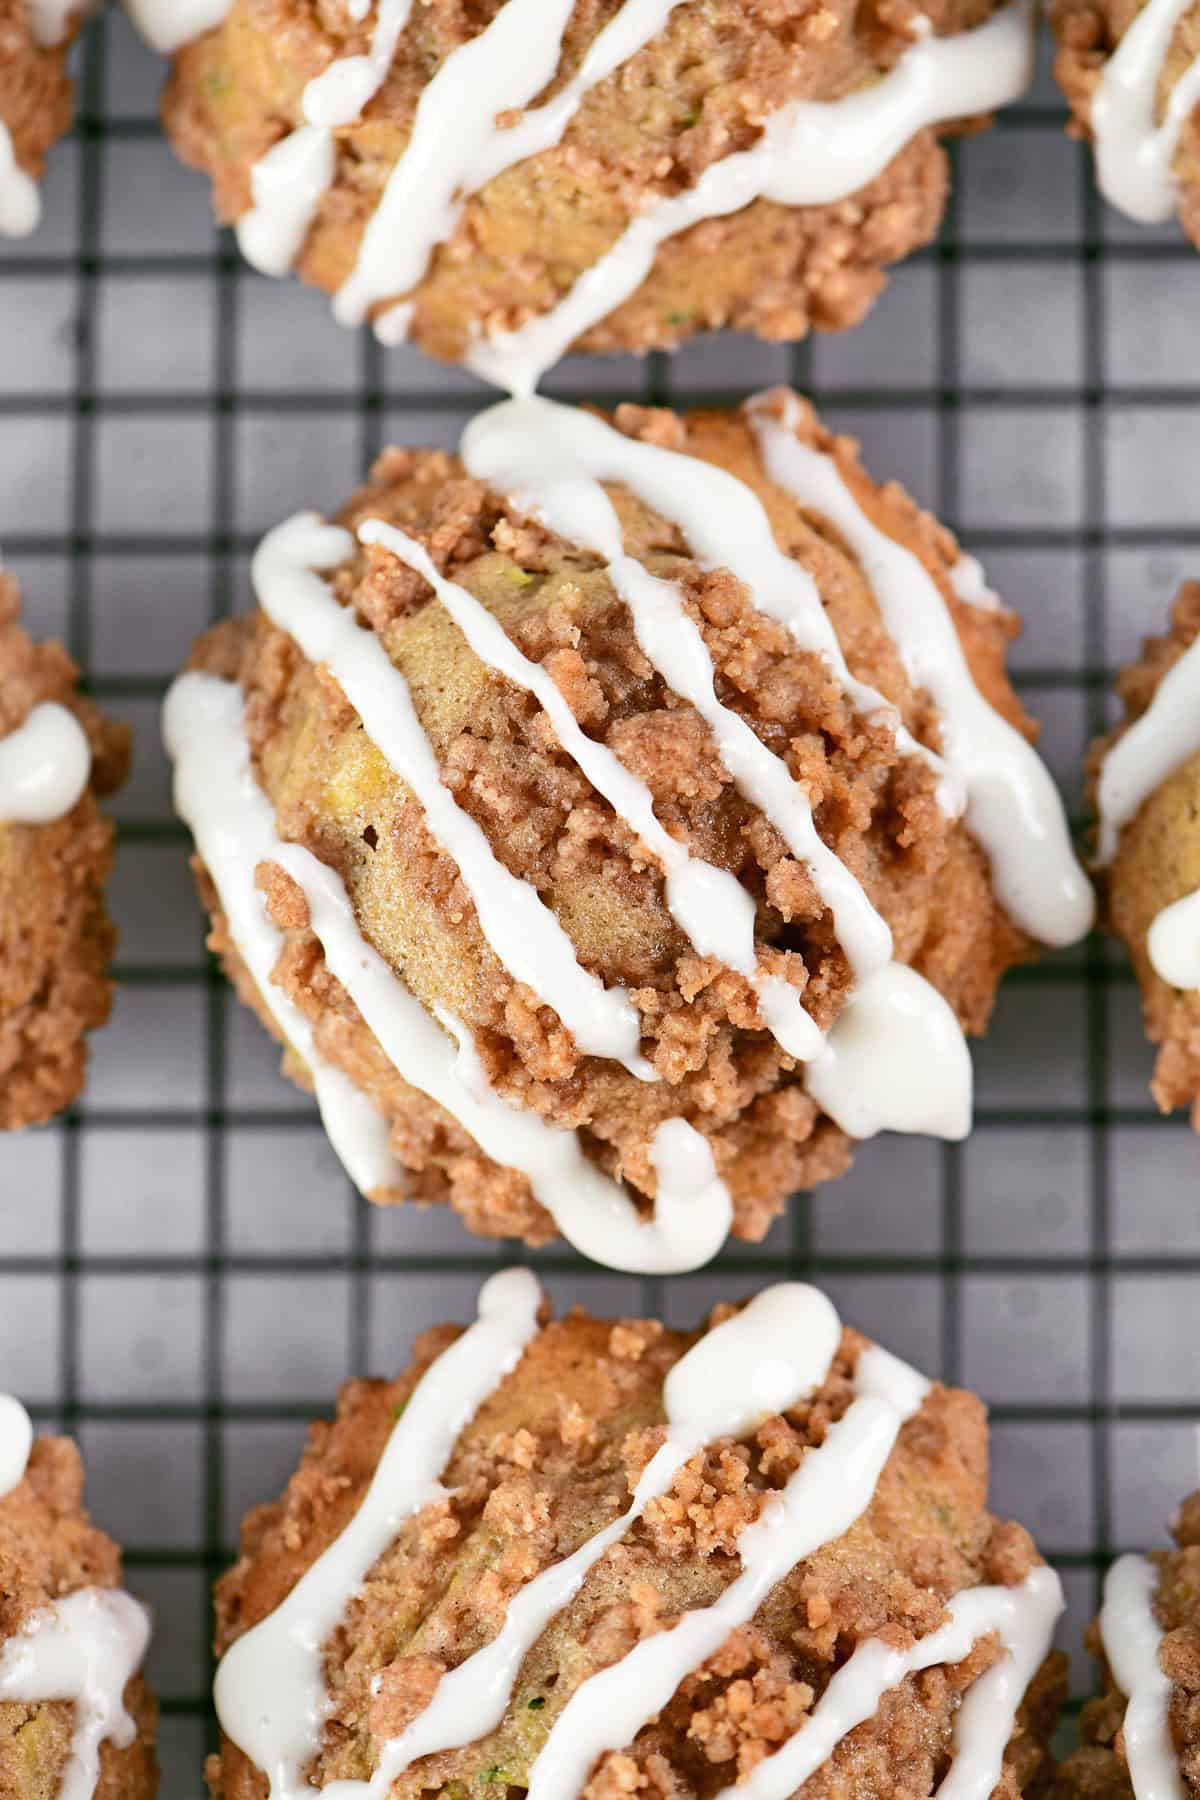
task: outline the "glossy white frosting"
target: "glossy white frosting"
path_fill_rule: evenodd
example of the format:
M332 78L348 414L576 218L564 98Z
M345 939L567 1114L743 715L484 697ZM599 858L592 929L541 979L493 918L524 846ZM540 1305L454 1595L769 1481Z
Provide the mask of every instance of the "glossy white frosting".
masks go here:
M1135 1800L1187 1800L1188 1793L1171 1736L1169 1718L1171 1683L1158 1662L1163 1633L1152 1607L1161 1574L1156 1566L1141 1555L1119 1557L1107 1573L1099 1624L1103 1648L1117 1686L1128 1697L1123 1726L1127 1762Z
M1158 117L1158 94L1168 54L1178 26L1192 5L1192 0L1146 0L1105 62L1091 104L1090 114L1099 184L1107 199L1128 216L1142 223L1160 223L1172 217L1178 199L1173 168L1184 126L1200 98L1200 58L1195 58L1172 86L1160 121Z
M17 162L11 136L4 122L0 119L0 237L22 238L31 234L40 222L41 210L39 190L35 181Z
M0 740L0 822L43 826L63 818L75 807L86 789L91 771L91 751L87 736L74 713L54 701L36 705L19 728Z
M55 1800L92 1800L99 1780L101 1746L106 1740L126 1748L136 1737L136 1725L124 1707L124 1690L140 1667L149 1642L150 1620L146 1610L122 1590L86 1587L61 1597L28 1617L21 1630L0 1645L0 1701L71 1702L75 1710L71 1746ZM19 1485L25 1474L33 1441L32 1425L22 1404L11 1396L0 1396L0 1502Z

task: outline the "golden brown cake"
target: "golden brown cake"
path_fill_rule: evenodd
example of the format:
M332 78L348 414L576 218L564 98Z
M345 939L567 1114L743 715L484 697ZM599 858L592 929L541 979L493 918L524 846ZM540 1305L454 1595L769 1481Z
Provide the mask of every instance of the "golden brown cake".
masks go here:
M1070 107L1074 131L1092 141L1100 187L1110 203L1136 222L1153 226L1177 217L1192 242L1200 245L1200 143L1196 108L1200 95L1200 8L1134 0L1054 0L1050 15L1059 45L1056 73Z
M939 140L1020 93L1029 75L1029 19L1022 5L997 10L988 0L940 0L931 8L785 0L518 0L431 4L235 0L176 11L168 0L133 0L151 40L176 54L163 112L178 153L211 175L219 218L236 224L246 254L271 275L291 268L333 295L344 324L374 318L386 342L408 337L441 359L467 362L505 387L520 387L571 347L609 351L672 347L699 329L730 326L785 340L858 322L884 285L884 268L934 236L946 201L947 165Z
M149 1615L121 1587L120 1555L112 1541L92 1524L83 1506L83 1471L76 1445L63 1438L32 1439L28 1417L16 1401L0 1396L0 1792L9 1800L52 1800L64 1793L102 1800L152 1800L159 1786L154 1750L156 1706L139 1671L149 1635Z
M25 235L35 229L40 213L37 189L48 148L70 127L73 107L72 84L66 72L66 58L83 9L67 0L0 0L0 238Z
M475 1231L545 1241L556 1228L600 1261L661 1272L706 1261L728 1229L757 1239L794 1188L841 1173L853 1140L887 1127L961 1137L969 1127L971 1071L962 1033L985 1027L1000 973L1041 939L1064 944L1088 929L1092 898L1003 663L1014 625L945 532L894 486L879 488L797 397L779 392L734 413L669 414L623 407L614 422L542 401L507 403L472 423L461 456L391 450L333 528L303 514L268 536L254 561L260 611L208 634L167 705L179 807L196 835L217 949L238 989L286 1043L289 1072L315 1085L333 1137L364 1191L451 1203Z
M225 1735L208 1773L214 1800L262 1800L267 1765L280 1795L344 1780L399 1799L500 1789L541 1799L732 1795L922 1800L961 1760L962 1794L1000 1800L1044 1792L1051 1768L1045 1747L1062 1693L1062 1658L1048 1653L1062 1591L1023 1528L989 1514L986 1415L974 1395L931 1384L842 1324L818 1290L790 1284L714 1313L707 1334L669 1331L653 1320L601 1321L578 1311L552 1324L528 1272L510 1269L486 1284L472 1330L441 1327L420 1337L411 1369L393 1381L356 1381L343 1390L335 1421L314 1425L303 1462L282 1497L247 1516L239 1561L217 1586L217 1704Z
M1056 1800L1136 1800L1154 1793L1200 1796L1200 1493L1185 1501L1173 1525L1176 1549L1120 1558L1106 1578L1104 1611L1088 1632L1088 1645L1099 1660L1104 1682L1104 1695L1085 1706L1082 1717L1083 1747L1064 1763L1055 1792Z
M0 1130L44 1122L76 1097L85 1079L85 1033L106 1022L112 997L107 973L116 938L104 907L103 889L112 863L113 828L96 803L123 780L129 760L129 730L109 720L76 690L77 670L60 643L34 643L20 625L16 583L0 569Z
M1196 1103L1200 1087L1200 968L1196 958L1200 879L1200 832L1197 828L1200 783L1200 584L1186 583L1176 598L1168 634L1146 639L1141 659L1122 670L1119 682L1125 720L1092 751L1094 789L1100 820L1099 850L1108 923L1128 947L1141 986L1147 1034L1159 1048L1152 1084L1153 1095L1164 1112Z

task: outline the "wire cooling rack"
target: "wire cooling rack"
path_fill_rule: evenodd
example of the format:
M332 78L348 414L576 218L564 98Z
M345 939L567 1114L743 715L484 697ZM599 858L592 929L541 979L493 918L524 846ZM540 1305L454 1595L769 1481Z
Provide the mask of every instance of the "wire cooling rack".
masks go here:
M277 1075L275 1052L210 967L156 729L159 698L197 630L246 601L246 558L259 532L299 505L336 506L385 442L451 445L483 392L471 379L336 329L320 296L253 276L210 222L206 183L175 164L156 129L157 66L116 15L94 22L80 51L81 120L52 158L40 234L0 248L0 536L37 632L63 634L100 699L135 726L137 768L116 807L122 832L113 896L122 936L115 1021L96 1039L85 1101L54 1128L0 1141L0 1382L83 1443L93 1514L125 1543L131 1582L159 1615L150 1673L162 1700L166 1800L198 1795L209 1723L208 1584L231 1555L242 1511L280 1488L313 1416L352 1371L394 1372L425 1323L469 1315L477 1282L511 1251L472 1238L447 1214L370 1211L351 1194L303 1099ZM931 1372L977 1387L992 1403L995 1505L1024 1519L1065 1574L1076 1693L1090 1680L1077 1644L1110 1551L1160 1541L1165 1515L1194 1480L1200 1400L1200 1151L1185 1124L1153 1113L1135 989L1118 954L1099 942L1010 977L977 1060L977 1130L961 1149L901 1138L864 1146L852 1176L791 1210L761 1247L731 1247L715 1270L665 1284L600 1273L559 1250L534 1257L557 1301L694 1321L710 1303L791 1271L820 1279L849 1318ZM573 397L714 400L790 378L864 441L872 469L900 477L985 557L992 580L1028 620L1013 659L1054 770L1078 814L1084 746L1108 715L1110 673L1162 619L1176 583L1200 563L1200 370L1194 357L1200 261L1172 232L1134 231L1103 210L1045 68L1030 99L957 152L956 198L938 247L900 269L867 326L790 350L725 336L666 358L569 361L552 385Z

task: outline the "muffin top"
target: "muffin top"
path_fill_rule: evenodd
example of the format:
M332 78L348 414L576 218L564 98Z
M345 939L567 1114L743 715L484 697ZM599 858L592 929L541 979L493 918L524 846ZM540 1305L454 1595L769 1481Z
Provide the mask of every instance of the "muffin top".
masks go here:
M882 286L881 267L933 235L942 208L946 171L935 133L1016 97L1030 76L1029 9L1019 0L996 11L986 0L941 0L933 8L727 1L571 0L360 6L341 0L316 8L290 0L246 0L184 8L139 0L135 9L153 41L178 54L164 113L180 154L213 174L219 213L234 221L249 260L276 276L292 266L335 295L335 315L346 325L372 318L386 343L407 337L513 391L527 392L570 345L644 350L723 323L788 338L816 325L852 325Z
M78 671L60 643L35 643L22 626L16 582L0 568L0 1131L46 1121L79 1092L85 1071L84 1033L105 1021L111 996L107 970L115 939L103 905L103 885L111 866L113 830L96 803L123 781L129 762L129 729L108 719L76 689Z
M1062 945L1087 930L1093 899L1002 661L1013 626L947 535L895 488L878 489L796 396L776 393L735 412L677 416L625 407L614 422L539 400L497 407L468 428L461 458L390 452L336 527L302 514L266 538L253 564L261 611L204 639L166 709L179 801L216 889L218 943L244 992L282 987L319 1053L372 1099L421 1198L450 1198L479 1229L545 1238L552 1222L600 1261L661 1272L708 1260L729 1226L759 1236L790 1190L843 1168L848 1140L889 1128L961 1137L969 1127L971 1072L962 1032L985 1024L999 974L1038 938ZM617 1181L666 1202L655 1233L623 1197ZM276 937L261 936L258 867ZM274 1026L305 1061L292 1014Z
M28 1415L17 1400L0 1395L0 1792L19 1800L61 1795L67 1800L149 1800L158 1791L154 1746L155 1709L139 1673L151 1629L147 1612L121 1588L120 1556L114 1543L91 1523L83 1507L83 1473L78 1451L68 1439L34 1438Z
M444 1327L420 1340L415 1367L396 1381L351 1383L334 1424L315 1426L304 1463L281 1500L248 1516L240 1561L219 1586L217 1702L226 1740L209 1780L221 1800L258 1794L261 1769L278 1800L333 1782L344 1795L458 1793L484 1782L536 1796L723 1793L740 1779L745 1797L931 1794L949 1765L967 1794L1017 1796L1039 1777L1061 1671L1044 1660L1062 1598L1023 1530L988 1514L984 1410L971 1395L940 1388L849 1330L817 1289L785 1283L690 1335L647 1321L547 1320L536 1281L511 1269L484 1286L477 1322L465 1335Z

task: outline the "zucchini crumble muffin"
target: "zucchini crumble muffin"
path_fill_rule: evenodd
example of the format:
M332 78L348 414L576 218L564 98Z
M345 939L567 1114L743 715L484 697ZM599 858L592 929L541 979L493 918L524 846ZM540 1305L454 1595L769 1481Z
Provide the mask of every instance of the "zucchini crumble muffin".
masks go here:
M106 1022L112 997L107 971L116 938L104 906L104 884L111 868L114 831L96 804L125 778L130 744L128 729L107 719L76 691L77 670L60 643L34 643L19 623L19 600L15 581L0 568L0 1131L45 1122L75 1098L83 1084L86 1060L85 1033Z
M1197 1492L1183 1504L1173 1524L1176 1549L1121 1557L1107 1574L1102 1612L1089 1633L1088 1643L1101 1661L1105 1694L1084 1708L1082 1724L1085 1747L1064 1763L1055 1800L1191 1800L1200 1794L1200 1496Z
M1127 945L1141 986L1147 1034L1159 1047L1151 1090L1163 1112L1189 1104L1200 1127L1200 828L1200 584L1188 582L1176 598L1169 633L1146 639L1141 660L1124 669L1118 682L1126 713L1122 725L1093 748L1094 788L1099 819L1098 858L1102 870L1108 923Z
M670 1331L651 1319L608 1323L577 1312L552 1324L533 1275L513 1268L486 1283L472 1328L439 1327L420 1338L412 1368L394 1381L357 1381L344 1388L335 1422L314 1425L305 1459L280 1501L254 1510L243 1524L241 1559L217 1587L217 1704L224 1740L208 1771L214 1800L276 1800L337 1793L339 1800L414 1800L491 1790L536 1800L654 1800L829 1800L853 1794L880 1800L1009 1800L1045 1792L1052 1770L1046 1747L1063 1693L1063 1659L1049 1651L1062 1591L1024 1529L989 1514L985 1410L975 1395L938 1386L842 1324L824 1294L796 1283L767 1290L742 1309L718 1308L704 1334Z
M946 200L947 162L939 137L969 128L1025 90L1032 66L1031 8L1026 0L869 0L504 0L322 0L130 0L150 40L176 56L163 113L179 155L212 176L218 216L236 225L244 253L267 274L291 269L335 296L335 315L347 326L372 320L385 343L408 339L513 391L525 390L570 347L606 351L672 347L698 330L730 326L782 340L857 324L884 285L884 268L935 236Z
M0 1396L0 1794L15 1800L152 1800L158 1786L154 1747L157 1710L139 1671L151 1631L147 1612L122 1589L119 1551L108 1537L91 1524L82 1502L83 1472L76 1445L63 1438L34 1439L28 1415L14 1398Z
M66 72L66 59L84 9L77 0L0 0L0 237L25 237L35 229L41 216L38 185L47 151L71 124L73 101L72 84Z
M625 406L613 421L539 399L503 403L469 426L459 455L390 450L335 525L300 514L266 537L253 562L259 611L207 634L166 704L178 809L193 828L216 947L237 987L285 1045L288 1071L315 1088L331 1137L364 1193L452 1203L474 1231L544 1242L557 1230L596 1261L662 1273L707 1262L729 1230L758 1239L794 1189L843 1172L853 1140L890 1128L962 1138L971 1123L971 1067L962 1032L985 1027L1001 971L1041 942L1066 945L1089 929L1093 898L1003 663L1015 625L947 534L896 487L877 488L802 400L782 390L729 413L672 414Z

